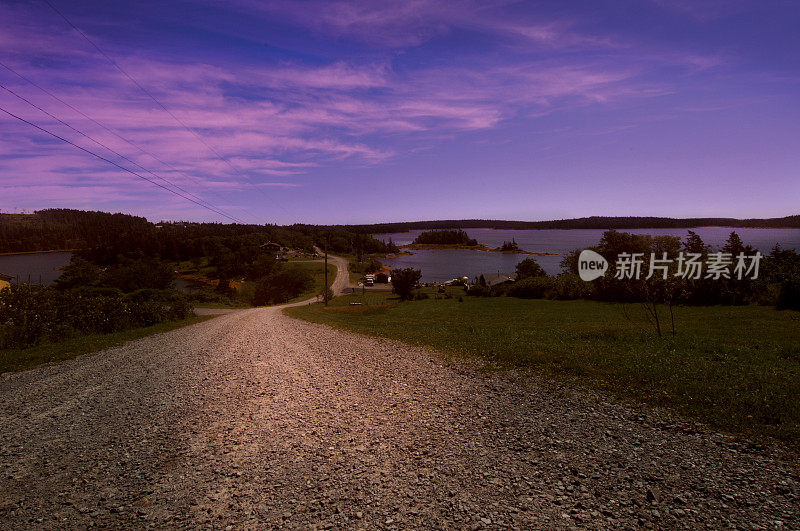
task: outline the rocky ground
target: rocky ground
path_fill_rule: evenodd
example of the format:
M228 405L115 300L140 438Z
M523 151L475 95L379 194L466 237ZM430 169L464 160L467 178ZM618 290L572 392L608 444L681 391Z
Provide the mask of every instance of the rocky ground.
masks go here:
M89 526L263 528L526 528L800 528L800 469L793 457L757 449L651 409L626 405L586 392L509 374L483 373L460 363L447 363L431 351L347 333L291 319L272 308L241 311L64 363L0 377L0 528L60 528Z

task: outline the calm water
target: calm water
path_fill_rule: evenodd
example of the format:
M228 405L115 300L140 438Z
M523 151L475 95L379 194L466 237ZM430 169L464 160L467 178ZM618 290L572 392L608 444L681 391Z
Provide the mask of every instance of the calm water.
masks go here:
M51 285L61 274L60 268L68 264L72 256L72 252L55 252L53 253L43 253L8 255L0 256L0 272L13 277L24 283L29 282L37 284Z
M569 230L517 230L465 229L467 233L481 243L497 248L505 241L515 240L526 251L555 253L560 256L534 256L518 254L508 254L460 250L414 251L414 255L384 260L387 265L393 268L411 267L421 270L424 282L442 282L456 277L467 276L472 278L483 273L513 273L516 263L531 256L550 274L560 273L559 264L563 255L575 249L582 249L597 244L605 231L601 229ZM722 246L732 230L736 231L743 241L766 254L778 242L783 248L800 250L800 229L734 229L722 227L703 227L693 229L706 243L718 248ZM688 229L626 229L625 232L654 235L670 235L685 238ZM386 241L390 238L398 245L411 243L421 231L411 231L403 233L373 235L378 239Z
M483 273L513 273L516 264L531 255L493 253L480 251L458 250L440 250L436 251L415 251L413 255L383 261L391 267L421 269L425 282L442 282L456 277L467 276L472 278ZM575 230L516 230L466 229L467 233L481 243L497 248L505 241L515 239L522 249L534 252L551 252L558 256L532 256L550 274L560 273L559 263L563 254L575 249L580 249L597 244L605 230L599 229ZM72 253L60 252L0 256L0 272L27 282L28 278L34 283L53 284L60 274L59 269L69 263ZM744 242L767 254L775 243L780 243L784 248L800 250L800 229L735 229ZM721 227L706 227L694 229L706 243L716 248L721 247L732 229ZM390 238L399 245L412 242L421 231L412 231L404 233L374 235L377 239L386 240ZM625 231L640 234L686 236L686 229L632 229Z

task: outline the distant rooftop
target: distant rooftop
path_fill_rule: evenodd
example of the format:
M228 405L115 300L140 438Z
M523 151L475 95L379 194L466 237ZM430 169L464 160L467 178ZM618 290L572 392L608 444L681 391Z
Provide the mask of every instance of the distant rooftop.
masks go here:
M508 282L513 282L516 280L514 274L496 273L484 273L483 276L488 286L491 286ZM478 279L482 275L477 275Z

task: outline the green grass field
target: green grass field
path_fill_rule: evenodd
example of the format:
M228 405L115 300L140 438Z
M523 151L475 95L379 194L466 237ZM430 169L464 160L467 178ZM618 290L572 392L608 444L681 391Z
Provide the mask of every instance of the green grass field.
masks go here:
M800 313L780 312L768 307L681 307L675 309L676 337L658 338L640 306L580 301L525 300L513 298L440 298L401 303L388 294L372 293L336 298L327 310L320 305L288 309L289 315L369 335L382 336L432 347L449 355L473 355L503 367L522 367L588 384L615 395L673 408L682 414L702 420L716 428L758 437L766 435L779 438L800 450ZM356 300L364 305L351 306Z
M57 343L47 343L24 349L16 349L0 350L0 373L27 369L45 363L63 361L85 354L114 347L126 342L147 336L164 332L201 322L214 317L212 316L195 316L184 320L161 323L153 326L122 331L109 334L96 334L79 336Z

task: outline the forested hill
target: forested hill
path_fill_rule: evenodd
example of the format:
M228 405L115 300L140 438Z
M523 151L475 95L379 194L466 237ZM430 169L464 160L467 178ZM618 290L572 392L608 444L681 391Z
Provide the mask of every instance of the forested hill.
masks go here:
M373 239L367 235L338 227L326 227L296 224L289 226L178 222L152 223L144 218L125 214L61 209L48 209L29 214L0 214L0 253L74 249L92 252L92 258L99 263L115 261L117 255L134 256L151 256L175 260L198 256L209 256L223 247L234 252L243 249L257 249L260 244L270 241L292 248L312 251L314 246L327 246L333 253L382 253L395 251L394 247Z
M544 221L485 220L479 219L400 222L344 226L350 230L376 234L405 232L411 230L460 229L477 228L508 229L629 229L652 228L691 228L709 226L744 228L800 228L800 215L779 218L757 219L711 218L625 217L616 217L596 216L571 219Z
M102 249L104 253L140 254L167 257L181 257L207 254L210 248L220 243L232 247L259 242L274 241L288 247L312 249L314 245L323 246L326 241L331 251L340 253L387 252L384 244L370 238L368 234L401 232L416 230L484 228L505 229L590 229L689 228L705 226L780 228L800 228L800 215L767 219L699 218L680 219L657 217L594 217L549 221L451 220L386 223L366 225L325 226L296 224L289 226L175 222L154 224L144 218L129 215L62 209L48 209L29 214L0 214L0 252L20 252L65 249Z

